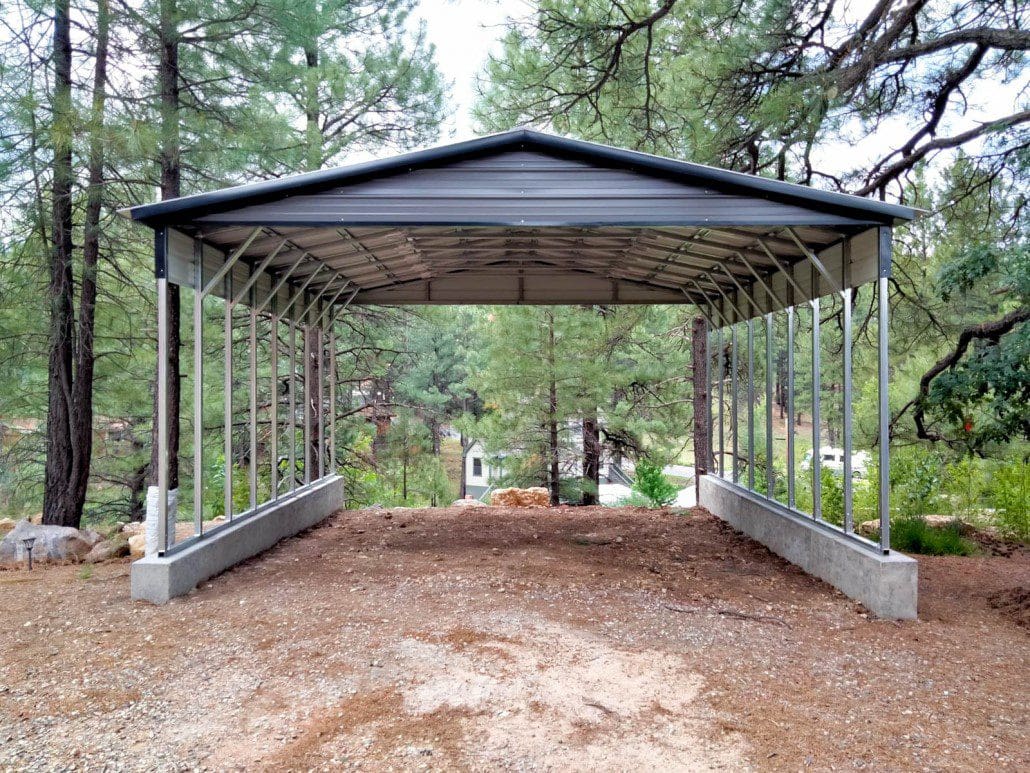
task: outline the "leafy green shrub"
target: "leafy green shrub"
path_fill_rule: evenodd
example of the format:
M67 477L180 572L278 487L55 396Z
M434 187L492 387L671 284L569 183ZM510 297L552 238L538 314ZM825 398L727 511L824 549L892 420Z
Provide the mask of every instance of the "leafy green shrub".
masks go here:
M763 494L767 494L767 465L764 451L758 451L755 456L755 490ZM785 467L773 463L774 485L773 498L785 502L787 494L787 484Z
M941 491L945 494L937 512L948 514L956 514L968 519L982 513L987 504L993 486L990 468L993 464L987 460L967 455L947 465L944 469Z
M635 481L633 489L645 497L653 507L663 507L669 505L675 500L677 493L676 487L666 479L660 466L646 459L640 459L637 463L635 469Z
M934 528L928 525L924 519L917 517L906 517L894 521L891 526L891 547L902 552L930 555L955 555L968 556L976 553L976 548L974 544L961 536L957 525L943 528Z
M1030 541L1030 479L1030 466L1025 459L1018 459L1006 465L1001 466L995 471L990 491L990 501L995 510L995 520L1000 531L1007 536L1021 540L1025 542Z
M941 493L942 484L943 462L939 455L920 447L892 449L890 470L891 488L891 511L902 518L913 518L923 515L941 512L943 503Z
M638 492L634 491L627 497L621 498L611 505L613 507L648 507L652 506L651 501L646 497Z
M844 526L844 503L843 476L827 468L822 468L820 477L821 481L821 503L822 507L821 514L822 519L838 526Z

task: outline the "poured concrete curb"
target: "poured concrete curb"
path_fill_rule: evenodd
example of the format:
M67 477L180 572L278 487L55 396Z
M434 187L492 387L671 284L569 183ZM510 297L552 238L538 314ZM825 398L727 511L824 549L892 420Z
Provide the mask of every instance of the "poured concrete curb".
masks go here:
M877 616L888 619L914 619L917 615L917 561L894 551L885 555L856 544L834 531L819 526L761 498L710 475L699 476L698 504L800 568L834 586L848 596L862 603Z
M317 524L343 505L343 477L333 476L316 483L308 490L228 525L169 555L144 557L132 563L130 575L131 598L161 604L167 603L171 598L186 594L200 582L270 548L283 539Z

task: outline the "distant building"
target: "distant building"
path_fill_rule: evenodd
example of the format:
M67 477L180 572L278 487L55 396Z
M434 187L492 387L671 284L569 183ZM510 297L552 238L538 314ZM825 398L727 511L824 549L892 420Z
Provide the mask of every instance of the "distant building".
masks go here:
M517 454L506 452L487 454L482 443L476 442L470 448L465 459L466 493L476 498L481 497L500 480L507 471L503 461ZM615 464L608 453L602 450L600 470L600 484L622 484L628 487L632 484L633 463L625 459L620 467ZM582 473L582 441L578 436L571 449L566 449L561 453L560 464L562 477L579 477Z

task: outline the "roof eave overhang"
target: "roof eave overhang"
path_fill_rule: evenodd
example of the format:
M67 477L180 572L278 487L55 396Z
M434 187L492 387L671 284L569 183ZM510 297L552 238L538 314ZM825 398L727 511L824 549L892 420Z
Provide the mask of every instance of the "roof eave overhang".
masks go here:
M600 165L631 170L684 182L702 183L719 190L798 205L821 213L873 224L889 225L914 219L919 211L909 207L838 193L819 190L780 181L578 140L574 140L525 129L511 131L367 162L233 187L121 210L122 214L154 228L187 224L195 218L302 194L310 194L335 187L447 164L510 150L531 150ZM568 223L577 226L590 227L612 223ZM467 226L483 224L456 221L446 225ZM260 225L276 226L271 221Z

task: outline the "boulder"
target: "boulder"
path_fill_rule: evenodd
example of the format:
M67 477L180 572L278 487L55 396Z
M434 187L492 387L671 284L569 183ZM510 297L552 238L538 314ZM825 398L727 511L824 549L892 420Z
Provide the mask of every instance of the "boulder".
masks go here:
M469 495L462 499L455 500L451 505L453 507L464 507L479 506L483 504L480 501L470 495Z
M142 533L131 535L128 540L129 554L133 559L140 558L145 555L146 541L146 536Z
M84 558L85 563L97 563L116 559L124 556L129 555L130 549L128 540L123 536L119 535L114 538L97 543Z
M524 507L549 507L550 499L548 489L541 487L533 487L528 489L512 488L499 489L492 492L490 502L491 506Z
M95 532L85 533L75 528L51 525L37 525L23 519L0 542L0 564L16 566L27 560L27 554L24 544L25 539L34 537L33 560L38 562L57 561L81 561L90 551L98 540L99 536Z
M8 518L0 519L0 536L6 535L9 532L14 528L17 522L15 520Z
M121 531L125 534L130 536L144 533L144 523L141 521L132 521L134 522L129 522L123 525Z

